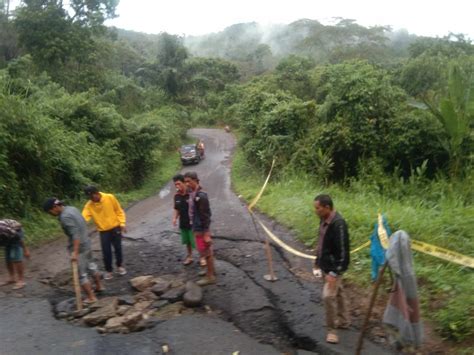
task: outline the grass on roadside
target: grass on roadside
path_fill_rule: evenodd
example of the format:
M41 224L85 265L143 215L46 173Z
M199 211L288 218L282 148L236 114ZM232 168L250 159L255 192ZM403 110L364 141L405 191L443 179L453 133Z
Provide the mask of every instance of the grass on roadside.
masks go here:
M144 183L140 188L126 192L114 192L121 203L124 209L132 203L158 193L163 186L180 168L181 164L180 160L175 151L165 153L161 156L155 169L146 179ZM60 227L56 219L46 214L39 209L35 209L27 212L26 217L20 220L23 225L25 230L27 244L31 247L35 247L55 239L62 234ZM68 200L67 203L76 207L81 210L86 200Z
M384 212L393 231L401 229L407 231L412 238L472 256L474 248L474 205L458 203L457 197L441 199L436 206L422 201L419 196L406 196L402 199L387 198L376 192L363 190L359 185L357 189L344 188L336 184L326 188L319 186L306 175L271 181L257 206L258 209L295 231L296 235L307 245L314 244L318 222L313 211L313 198L320 193L329 193L334 199L336 208L345 218L349 225L352 249L366 242L372 232L379 211ZM469 269L415 252L414 257L424 317L434 320L442 336L460 341L474 334L474 273ZM255 196L263 184L265 177L256 172L246 161L241 151L234 156L232 175L233 185L236 191L248 200ZM370 282L370 262L369 249L366 248L353 256L347 278L366 287Z

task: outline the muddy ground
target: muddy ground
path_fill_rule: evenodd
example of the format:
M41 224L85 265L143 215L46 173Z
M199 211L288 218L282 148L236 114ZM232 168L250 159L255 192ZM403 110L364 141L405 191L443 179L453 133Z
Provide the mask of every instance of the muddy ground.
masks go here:
M202 185L209 194L213 214L211 227L214 237L218 284L205 287L203 307L167 320L159 320L154 327L138 333L101 335L95 329L75 325L53 317L52 306L58 302L74 296L69 280L69 264L65 249L66 239L62 238L34 251L28 266L27 287L19 292L10 291L7 287L0 288L0 354L162 354L165 345L174 354L257 354L349 354L354 352L362 315L361 300L355 293L351 299L355 320L352 328L340 332L341 344L331 345L325 343L324 311L321 301L321 284L311 276L311 261L294 257L272 246L273 262L278 282L268 282L263 277L268 271L263 241L263 231L257 232L243 202L231 191L230 180L231 155L236 143L233 136L221 130L211 129L193 129L191 134L204 140L206 147L206 159L198 165L186 167L182 171L196 170L200 177ZM171 224L173 188L170 182L159 194L133 205L127 212L129 233L124 241L125 262L129 274L107 281L105 296L129 294L133 293L128 282L131 277L150 274L158 276L165 274L185 275L188 280L197 280L198 263L185 267L181 263L185 253L177 230ZM387 345L383 332L374 327L371 334L371 341L366 340L363 354L394 353ZM304 250L304 246L294 240L286 229L261 216L275 233L297 249ZM101 253L94 235L94 254L99 260ZM2 268L0 280L6 277Z

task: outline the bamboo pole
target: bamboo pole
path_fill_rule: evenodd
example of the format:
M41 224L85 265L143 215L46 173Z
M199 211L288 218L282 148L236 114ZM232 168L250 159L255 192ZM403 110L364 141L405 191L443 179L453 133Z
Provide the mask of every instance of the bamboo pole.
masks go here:
M76 299L76 306L78 311L81 311L83 308L82 300L81 291L79 280L78 269L78 265L76 259L71 262L73 274L73 280L74 288Z
M368 310L362 326L360 335L358 341L355 355L360 355L361 353L362 348L363 344L363 339L369 322L373 307L374 306L379 287L383 278L384 273L388 265L388 262L386 261L383 266L380 270L374 288L370 301Z

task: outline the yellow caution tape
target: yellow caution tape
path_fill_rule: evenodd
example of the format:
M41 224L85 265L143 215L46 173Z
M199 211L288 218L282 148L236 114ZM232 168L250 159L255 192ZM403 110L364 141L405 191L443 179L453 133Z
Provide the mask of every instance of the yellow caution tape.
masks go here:
M371 242L369 239L367 242L354 249L350 252L352 254L357 252L365 248L366 247L370 246Z
M426 243L411 239L412 249L438 258L472 268L474 268L474 258ZM266 233L274 242L285 250L299 257L315 260L316 256L303 253L293 248L285 243L268 229L256 216L255 217ZM381 243L384 249L388 249L389 241L387 233L383 225L382 215L378 213L378 235ZM255 198L251 202L248 207L249 212L253 214L252 210L260 199L268 183L275 163L275 158L272 163L271 168L263 186ZM361 250L370 245L370 240L349 252L352 254Z
M381 243L384 249L388 249L389 243L388 236L383 224L383 219L381 214L379 212L378 217L378 236Z
M436 246L432 245L412 239L411 242L412 249L438 258L465 266L472 268L474 268L474 258L452 251Z
M270 169L270 170L266 179L261 189L257 195L251 202L247 207L250 212L256 204L260 199L267 185L269 180L275 163L275 159L274 158Z

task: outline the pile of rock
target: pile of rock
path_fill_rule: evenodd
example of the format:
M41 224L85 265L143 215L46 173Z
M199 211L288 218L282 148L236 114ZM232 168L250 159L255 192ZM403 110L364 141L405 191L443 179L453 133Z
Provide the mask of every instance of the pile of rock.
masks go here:
M201 305L203 296L202 289L191 280L186 283L172 275L167 275L159 277L150 275L133 278L129 281L138 294L106 297L80 311L75 311L75 298L58 303L55 307L55 316L60 319L67 319L76 323L94 327L101 333L126 333L138 331L154 326L158 322L173 318L182 314L188 314L193 312L192 307L197 307Z

